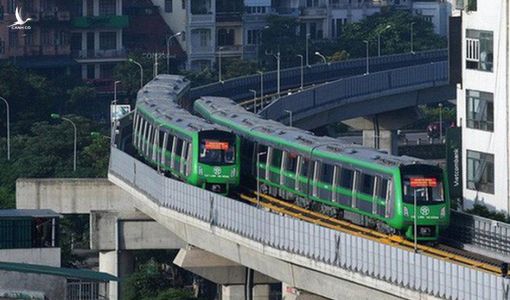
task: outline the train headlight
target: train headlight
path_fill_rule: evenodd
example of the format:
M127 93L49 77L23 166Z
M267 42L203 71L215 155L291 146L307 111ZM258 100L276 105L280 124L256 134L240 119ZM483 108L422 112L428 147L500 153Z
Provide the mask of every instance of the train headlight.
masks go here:
M235 177L236 175L236 170L234 167L231 171L230 175L231 177Z
M441 208L440 213L440 217L443 218L446 216L446 207L442 207L444 208Z
M404 216L409 217L409 212L407 207L405 207L404 206L403 211Z

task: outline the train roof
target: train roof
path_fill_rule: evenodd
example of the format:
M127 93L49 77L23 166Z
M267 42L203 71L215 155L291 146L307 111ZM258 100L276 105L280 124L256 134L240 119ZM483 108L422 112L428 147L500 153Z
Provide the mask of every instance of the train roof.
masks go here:
M268 120L246 110L241 106L229 98L219 97L203 97L195 101L195 105L204 109L213 117L219 117L224 119L241 130L260 140L264 140L268 141L267 134L273 137L279 142L292 145L295 147L308 152L314 150L330 157L346 156L351 159L360 160L372 164L377 164L386 167L393 167L418 163L427 163L417 158L406 156L398 156L390 155L385 152L370 148L354 144L347 144L333 138L316 136L311 132L301 129L287 126L273 120ZM253 132L259 133L256 135L252 135Z
M217 130L230 131L230 130L193 115L179 105L176 101L184 95L189 89L190 81L182 76L181 75L159 75L143 87L138 93L137 98L136 107L164 124L179 128L186 131L196 132L210 130Z

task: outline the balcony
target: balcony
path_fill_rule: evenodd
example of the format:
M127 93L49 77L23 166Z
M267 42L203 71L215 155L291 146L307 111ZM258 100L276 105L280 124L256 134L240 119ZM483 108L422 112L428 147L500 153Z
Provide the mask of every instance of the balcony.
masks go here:
M36 17L33 22L69 22L71 19L71 15L69 11L61 10L52 11L50 10L46 10L32 15Z
M225 45L223 46L217 47L216 50L217 52L221 52L221 55L226 57L231 56L235 56L242 55L243 45ZM221 51L220 49L221 47Z
M240 12L217 12L216 15L216 22L233 23L239 23L239 25L242 21L242 13Z
M77 17L72 19L72 24L75 28L84 29L104 28L107 29L122 29L128 27L129 23L129 19L128 16L88 16L86 17Z
M328 12L327 8L323 7L305 7L307 8L302 8L301 11L300 17L304 19L309 19L326 18L328 13Z
M191 14L190 23L198 24L209 23L214 23L214 15L212 14Z
M121 59L126 59L127 57L127 51L124 49L112 49L110 50L80 50L73 53L73 57L78 60L93 60L114 59L116 60Z

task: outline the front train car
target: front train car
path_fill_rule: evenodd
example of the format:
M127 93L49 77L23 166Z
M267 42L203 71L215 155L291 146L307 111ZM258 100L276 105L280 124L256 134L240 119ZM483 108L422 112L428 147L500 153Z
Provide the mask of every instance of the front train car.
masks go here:
M443 170L436 166L417 163L403 164L399 169L400 185L397 191L398 195L397 208L401 214L397 215L395 221L409 239L414 239L415 226L416 224L417 240L424 241L436 241L441 231L449 225L450 212L449 190L448 192L447 178Z
M227 128L217 125L191 114L176 103L185 95L190 83L183 76L160 75L145 86L138 94L133 125L133 146L141 157L160 171L170 176L199 187L205 188L217 193L228 194L231 189L239 186L240 168L240 139Z

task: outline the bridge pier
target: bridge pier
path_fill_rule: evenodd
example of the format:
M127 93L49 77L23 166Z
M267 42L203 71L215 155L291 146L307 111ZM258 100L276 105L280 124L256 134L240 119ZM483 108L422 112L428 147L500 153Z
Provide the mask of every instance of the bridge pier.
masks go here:
M363 131L363 145L369 147L386 151L391 154L398 155L398 141L397 130L405 126L414 122L419 116L419 115L415 108L407 108L380 114L366 116L348 120L342 122L349 126Z
M271 290L270 284L280 283L279 281L229 260L206 251L196 248L188 247L185 249L181 249L175 259L174 264L202 277L221 286L221 300L251 299L269 299Z
M99 271L111 274L119 277L121 281L134 271L134 258L133 254L129 251L99 251ZM121 291L119 282L111 282L109 288L109 299L114 300L118 299L122 299Z

